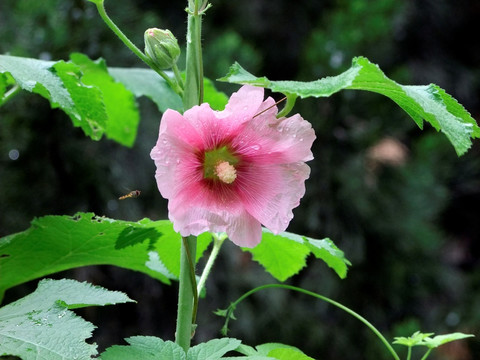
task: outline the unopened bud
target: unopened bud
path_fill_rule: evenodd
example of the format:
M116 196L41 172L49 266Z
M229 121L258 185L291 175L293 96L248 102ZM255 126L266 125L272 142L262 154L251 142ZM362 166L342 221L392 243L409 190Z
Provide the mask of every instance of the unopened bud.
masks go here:
M146 29L144 36L145 44L145 54L162 70L171 68L177 61L180 54L180 50L176 37L168 30L163 30L155 28Z

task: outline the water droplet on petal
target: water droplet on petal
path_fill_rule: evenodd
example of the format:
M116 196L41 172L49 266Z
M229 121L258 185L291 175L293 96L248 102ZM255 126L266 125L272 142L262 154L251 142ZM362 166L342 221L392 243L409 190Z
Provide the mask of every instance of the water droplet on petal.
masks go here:
M296 138L298 136L295 134L293 134L293 138Z
M251 148L252 149L256 151L260 150L260 145L256 144L254 145L252 145Z
M167 144L167 140L165 139L163 139L162 142L163 144Z
M300 143L301 142L305 140L302 138L299 139Z

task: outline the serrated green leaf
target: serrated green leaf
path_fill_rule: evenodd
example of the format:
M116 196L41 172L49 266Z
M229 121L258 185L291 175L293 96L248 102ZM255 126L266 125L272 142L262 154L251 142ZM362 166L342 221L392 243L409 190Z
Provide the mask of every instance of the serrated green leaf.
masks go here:
M262 241L255 248L242 248L242 250L250 252L253 256L253 260L258 262L275 278L280 281L284 281L290 277L298 273L306 264L306 258L311 252L318 258L324 260L342 279L346 277L348 266L351 263L344 257L344 253L329 239L318 240L287 232L283 232L277 235L274 234L267 229L262 228Z
M97 114L97 118L89 118L90 112L85 113L82 101L80 101L78 110L74 98L85 99L85 95L90 89L79 81L79 71L78 67L72 66L58 65L57 69L53 68L55 64L66 64L62 61L56 62L10 56L0 55L0 72L10 74L22 89L39 94L48 100L53 108L59 107L70 116L74 125L82 128L86 135L96 140L100 139L103 133L102 125L104 124L105 118ZM77 89L73 99L67 88L74 89L72 82L75 82ZM95 103L98 95L96 91L92 98L91 102ZM59 76L59 72L63 70L64 79ZM67 85L62 81L67 79ZM94 104L97 108L102 105Z
M34 220L31 227L26 231L8 236L0 239L0 296L6 289L30 280L60 271L80 266L108 264L142 272L167 284L179 275L180 244L181 238L173 229L171 221L152 221L147 218L135 223L96 216L92 213L79 213L74 216L46 216ZM201 256L211 241L211 237L207 235L198 236L197 259Z
M242 250L250 252L253 256L253 260L258 262L273 276L280 281L284 281L290 277L298 273L306 264L306 258L310 251L302 242L297 242L286 236L286 233L275 235L266 229L263 229L262 238L261 242L255 248L242 248Z
M135 359L142 360L185 360L186 356L184 350L177 344L171 341L164 341L159 338L151 336L136 336L125 339L130 345L126 346L114 345L101 354L100 359L103 360L131 360Z
M282 348L278 348L280 349L275 349L269 352L268 355L269 356L279 360L314 360L314 359L308 356L299 350L298 349Z
M96 345L88 344L84 341L91 336L94 326L67 309L88 306L121 303L132 301L124 294L117 292L112 292L102 288L93 286L85 282L81 283L73 280L57 280L45 279L40 282L35 292L15 302L0 308L0 355L11 355L18 356L25 360L47 359L52 360L91 359L91 355L97 355Z
M124 84L126 88L132 92L136 97L145 96L152 100L157 106L162 113L168 108L183 112L183 105L180 96L171 89L163 78L154 71L150 69L138 68L125 68L109 67L108 70L111 75L118 81Z
M272 357L259 355L253 355L249 356L231 357L224 357L220 359L227 360L279 360L277 359Z
M287 81L270 81L265 77L259 78L249 73L237 63L232 66L228 74L219 80L232 83L247 84L263 87L286 94L293 94L303 98L312 97L327 97L341 90L347 89L364 90L375 92L390 98L409 114L419 127L423 129L423 120L427 121L438 131L442 131L453 145L458 155L465 153L471 147L471 139L480 137L480 129L475 121L464 107L437 85L432 84L427 86L407 86L401 85L385 76L378 66L362 56L353 59L352 67L338 76L328 77L309 82Z
M83 74L80 81L85 85L94 87L99 89L108 120L105 125L105 133L107 137L123 145L131 147L134 143L140 118L134 95L121 83L116 81L109 73L104 60L100 59L94 62L85 55L79 53L75 53L70 56L71 61L75 64L79 66ZM69 88L71 95L72 91Z
M334 244L332 240L328 238L320 240L304 237L305 242L317 259L321 259L331 268L338 274L341 279L345 278L347 274L348 266L352 264L344 257L344 253Z
M422 333L418 331L411 336L409 337L395 337L395 342L394 340L393 344L403 345L408 347L412 347L413 346L418 345L426 338L432 335L434 335L434 333Z
M423 339L422 342L418 345L423 345L428 347L429 348L435 348L447 343L450 342L454 341L471 337L475 336L471 334L466 334L458 332L454 333L441 335L438 335L432 338L428 337Z
M225 354L230 351L235 350L241 343L241 341L236 339L230 338L223 338L219 339L214 339L204 343L199 344L189 349L187 355L187 360L216 360L221 358Z

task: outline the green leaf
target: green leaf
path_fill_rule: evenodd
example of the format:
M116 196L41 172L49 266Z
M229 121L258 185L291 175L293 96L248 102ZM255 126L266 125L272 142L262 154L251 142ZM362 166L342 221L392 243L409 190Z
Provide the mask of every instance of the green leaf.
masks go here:
M429 348L435 348L447 343L450 342L454 341L471 337L475 336L471 334L466 334L457 332L455 333L448 334L442 335L438 335L432 338L428 337L424 339L423 340L419 345L423 345L428 347Z
M214 85L212 81L207 78L204 78L204 102L208 103L213 110L223 110L228 101L228 97L224 93L217 90Z
M150 69L138 68L123 68L109 67L108 70L111 75L118 81L124 84L126 88L132 92L136 97L145 96L152 100L157 105L158 109L162 112L169 108L182 112L183 108L182 100L179 95L174 92L168 85L164 79L154 71Z
M67 65L62 61L56 62L38 60L34 59L0 55L0 72L10 74L22 89L39 94L48 100L53 108L59 107L70 116L74 126L81 127L85 134L95 140L101 139L103 133L106 120L106 115L97 89L85 86L80 80L80 71L78 67L73 65ZM89 103L93 109L90 111L89 107L87 103Z
M82 283L72 280L55 280L47 279L40 282L35 292L15 302L0 308L0 355L11 355L18 356L25 360L47 359L51 360L88 359L97 354L96 345L88 344L84 341L91 336L94 326L76 315L68 309L96 305L102 305L130 302L131 300L123 293L110 291L87 283Z
M302 352L296 349L284 348L280 348L282 349L275 349L269 352L267 356L273 357L279 360L315 360Z
M434 333L422 333L418 331L411 336L409 337L394 337L395 341L392 343L402 345L409 347L415 346L421 344L422 341L432 335L434 335Z
M104 60L100 59L94 62L85 55L79 53L75 53L70 56L72 62L80 67L82 73L81 82L87 86L99 89L107 115L107 119L105 133L107 137L123 145L131 147L134 143L140 118L135 100L135 96L121 83L116 81L109 73Z
M184 350L177 344L171 341L164 341L159 338L151 336L133 336L124 340L131 345L125 346L115 345L106 349L106 351L102 353L100 359L103 360L130 360L134 359L143 360L186 360L186 356Z
M423 128L423 120L427 121L438 131L442 131L453 145L458 155L465 153L471 147L471 138L480 138L480 129L469 113L453 98L437 85L431 84L427 86L409 86L401 85L385 76L378 66L362 56L353 59L351 68L337 76L327 77L312 82L284 81L271 81L264 77L259 78L249 73L237 63L231 66L229 73L219 80L232 83L247 84L263 87L289 95L296 95L302 98L313 97L327 97L341 90L347 89L364 90L378 93L390 98L409 114L421 129Z
M329 239L318 240L286 232L275 235L267 229L263 228L262 241L255 248L242 248L243 251L248 251L253 255L253 259L258 262L275 278L280 281L284 281L297 273L306 266L306 257L312 252L316 258L324 260L338 275L342 279L346 277L348 266L351 263L344 257L344 253L336 247L334 243Z
M30 229L0 239L0 297L6 289L33 279L64 270L87 265L114 265L142 272L169 285L171 279L177 279L179 274L180 244L181 237L173 229L171 221L153 221L146 219L136 222L121 221L96 216L92 213L79 213L74 216L46 216L33 220ZM205 234L198 237L197 259L201 256L211 241L211 236Z
M265 355L272 358L280 360L313 360L313 358L306 356L302 351L295 347L289 345L278 343L267 343L260 345L256 346L259 355Z
M241 341L236 339L230 338L223 338L219 339L214 339L204 343L195 346L189 349L187 355L187 360L214 360L219 359L225 354L230 351L235 350L241 343Z

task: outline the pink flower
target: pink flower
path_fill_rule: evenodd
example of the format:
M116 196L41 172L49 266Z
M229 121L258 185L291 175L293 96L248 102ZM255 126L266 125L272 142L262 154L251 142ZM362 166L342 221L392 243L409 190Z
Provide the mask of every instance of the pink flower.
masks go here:
M275 233L284 232L293 216L292 209L299 205L299 201L305 192L304 181L309 177L310 169L304 162L313 159L310 149L315 137L311 124L297 114L287 118L276 119L277 109L272 98L263 99L264 93L262 88L245 85L232 95L224 111L213 111L207 103L196 106L182 114L168 109L162 117L158 140L150 155L156 165L156 179L160 193L168 200L169 217L177 231L183 236L198 235L204 232L225 232L233 242L240 246L253 247L261 241L261 223Z

